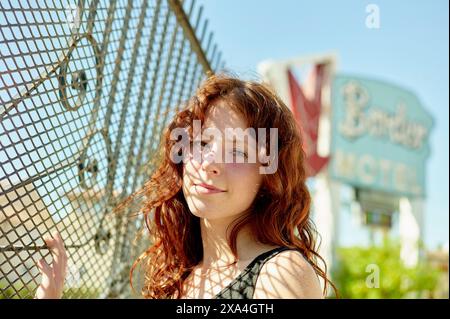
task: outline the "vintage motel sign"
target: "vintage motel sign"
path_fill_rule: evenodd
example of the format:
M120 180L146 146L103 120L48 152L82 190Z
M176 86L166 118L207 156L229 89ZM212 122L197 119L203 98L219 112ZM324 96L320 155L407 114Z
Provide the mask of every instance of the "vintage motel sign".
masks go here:
M429 139L430 132L433 126L433 120L430 114L426 111L417 97L410 91L395 85L377 80L343 75L337 75L333 81L332 94L332 124L330 172L332 177L355 187L371 190L387 192L393 195L421 197L425 197L425 174L426 160L430 154Z

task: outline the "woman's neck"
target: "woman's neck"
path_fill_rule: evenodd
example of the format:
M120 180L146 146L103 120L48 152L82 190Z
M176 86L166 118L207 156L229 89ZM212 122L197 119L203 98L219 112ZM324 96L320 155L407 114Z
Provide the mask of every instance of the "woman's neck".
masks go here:
M203 257L202 266L206 268L210 268L225 267L235 262L235 258L230 247L228 246L227 236L231 230L229 226L233 221L234 219L223 220L225 219L215 220L201 219L200 221L203 247ZM267 246L258 243L253 237L249 228L244 226L244 228L240 230L237 236L236 243L238 257L238 261L243 261L253 259L258 251L260 251L262 246Z

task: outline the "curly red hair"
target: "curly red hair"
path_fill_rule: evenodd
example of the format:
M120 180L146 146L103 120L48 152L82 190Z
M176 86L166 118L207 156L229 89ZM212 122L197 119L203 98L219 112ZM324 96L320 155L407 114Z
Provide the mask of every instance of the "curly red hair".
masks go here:
M121 210L139 196L145 196L141 211L144 215L146 226L149 232L152 244L134 263L130 272L130 282L133 288L132 276L135 268L139 263L144 263L145 281L142 293L145 298L180 298L183 294L183 283L195 266L199 264L203 257L203 251L200 228L200 220L190 212L182 191L183 163L175 163L171 160L175 141L170 139L170 132L176 128L186 128L192 139L192 124L195 119L204 122L207 111L214 100L225 99L232 109L245 118L249 128L278 128L278 167L275 173L263 175L263 181L258 193L246 214L232 225L228 241L230 247L237 258L236 238L239 232L244 226L249 227L259 241L264 244L290 247L300 250L324 282L324 294L326 295L329 283L336 290L335 286L328 280L325 261L317 252L316 239L318 235L310 218L310 208L311 198L307 187L301 136L299 128L290 110L268 86L255 82L245 81L225 75L213 75L204 81L193 96L175 116L164 132L156 169L154 173L141 189L132 194L116 207L116 211ZM269 145L270 136L266 136L266 144ZM318 265L321 261L323 268Z

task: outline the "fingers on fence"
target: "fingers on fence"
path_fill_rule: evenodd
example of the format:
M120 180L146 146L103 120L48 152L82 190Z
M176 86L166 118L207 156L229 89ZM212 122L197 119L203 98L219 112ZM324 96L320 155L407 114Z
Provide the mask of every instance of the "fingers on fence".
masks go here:
M51 284L51 281L53 277L52 270L51 268L44 259L42 259L38 261L37 265L42 275L42 277L41 286L45 289L49 288Z
M51 238L45 238L44 240L52 255L53 260L52 267L54 277L57 282L63 281L66 275L67 271L67 256L63 241L59 233L55 232Z

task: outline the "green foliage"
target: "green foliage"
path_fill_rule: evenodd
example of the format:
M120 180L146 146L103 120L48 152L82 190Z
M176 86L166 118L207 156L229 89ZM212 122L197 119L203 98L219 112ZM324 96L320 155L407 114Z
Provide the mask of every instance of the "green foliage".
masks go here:
M0 283L0 299L30 299L34 297L30 294L30 289L26 287L21 283L16 283L12 285L12 286L7 283L6 280L1 280Z
M30 299L34 298L34 293L37 287L25 287L20 283L16 283L12 286L5 281L7 280L2 280L0 283L0 299ZM94 299L100 297L100 289L96 288L80 287L75 288L68 288L64 290L62 298L65 299Z
M64 290L62 298L65 299L96 299L100 297L100 289L91 288L83 287L80 287L76 288L68 288Z
M400 247L399 243L385 241L381 246L341 248L337 250L337 264L332 273L333 281L336 285L342 298L386 299L391 298L425 298L433 296L436 289L440 274L438 270L434 268L425 261L421 261L416 267L410 268L406 267L402 262L400 258Z

